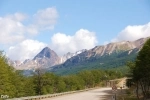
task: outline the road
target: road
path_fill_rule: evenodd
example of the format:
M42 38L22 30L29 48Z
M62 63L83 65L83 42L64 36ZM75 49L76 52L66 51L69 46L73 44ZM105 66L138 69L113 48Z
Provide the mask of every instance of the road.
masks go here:
M43 99L41 100L112 100L111 97L112 97L112 93L111 88L101 88L93 90L77 93L71 94L70 94L56 97Z

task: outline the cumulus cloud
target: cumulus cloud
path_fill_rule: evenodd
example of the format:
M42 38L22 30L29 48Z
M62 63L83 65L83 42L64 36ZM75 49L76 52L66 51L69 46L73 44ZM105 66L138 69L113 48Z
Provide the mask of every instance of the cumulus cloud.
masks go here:
M58 13L55 7L51 7L49 8L48 8L37 11L37 13L33 15L33 22L26 27L26 31L29 33L33 34L37 34L40 32L38 31L46 30L50 30L54 29L54 27L57 21L58 17Z
M12 60L17 60L24 61L26 59L31 59L37 54L45 47L47 46L47 44L40 42L36 40L32 40L28 39L26 40L25 40L18 44L14 46L11 46L9 49L7 54L9 58L14 59Z
M2 17L0 17L0 44L11 44L20 42L26 39L29 34L36 34L40 32L40 31L47 30L52 30L54 27L57 21L58 15L56 8L52 7L51 8L47 8L42 10L37 11L32 17L34 21L32 22L29 21L29 23L24 24L24 20L30 20L32 19L27 19L27 15L20 13L16 13Z
M4 17L0 17L0 31L1 29L0 34L0 43L5 44L9 44L13 42L15 43L16 42L22 41L25 37L24 38L24 33L25 29L24 31L24 25L19 21L24 20L22 19L26 17L25 16L21 14L17 13L16 14L9 16Z
M65 33L57 33L53 35L51 39L52 43L51 48L55 50L59 55L62 55L68 52L75 52L82 49L88 49L92 48L97 44L97 40L94 32L91 32L85 29L81 29L79 30L73 35L72 36L64 34Z
M148 24L142 25L137 25L131 26L131 25L126 27L126 28L119 33L117 37L112 40L114 42L121 41L125 41L123 40L128 41L132 41L137 40L137 39L146 37L150 36L150 21Z
M58 13L56 9L57 8L51 7L53 8L48 8L41 10L38 11L34 16L34 23L37 28L44 29L50 29L50 30L54 28L54 26L56 23L58 17Z
M15 13L12 15L7 15L6 17L13 20L18 21L22 21L27 18L27 15L22 13Z

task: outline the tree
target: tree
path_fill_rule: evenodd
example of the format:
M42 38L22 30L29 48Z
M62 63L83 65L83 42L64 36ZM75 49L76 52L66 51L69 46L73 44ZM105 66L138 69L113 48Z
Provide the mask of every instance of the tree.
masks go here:
M148 39L141 50L140 51L137 57L136 62L136 66L134 72L134 74L138 75L137 76L137 80L138 78L139 83L141 86L143 92L144 98L147 98L149 94L148 92L150 88L150 39Z
M55 91L54 87L55 85L56 77L57 76L51 73L44 73L43 78L43 84L42 93L45 94L50 93L54 93Z
M85 87L87 88L94 87L94 83L95 85L94 81L94 77L91 71L83 71L79 73L79 76L83 79L85 83Z
M148 39L142 48L139 52L135 62L135 64L131 64L129 65L131 68L132 78L135 83L137 88L137 93L138 91L139 86L141 87L143 95L143 99L145 100L150 94L149 95L150 85L150 39ZM138 93L137 94L138 96Z
M24 78L23 82L22 80L23 84L24 96L26 97L27 96L31 96L36 95L35 86L37 84L34 84L34 78L30 76L28 77L24 77Z
M36 94L41 95L43 94L42 91L43 86L44 82L43 78L44 74L44 70L39 68L37 69L36 69L33 77L34 79L35 88Z
M57 84L57 89L58 87L57 92L61 93L59 92L64 92L66 88L66 85L62 77L60 77L56 80Z
M139 87L138 74L137 76L138 72L139 71L135 71L136 67L135 69L136 65L135 67L135 62L128 62L127 65L130 69L128 75L127 73L127 77L129 77L129 79L127 81L126 85L131 88L131 87L135 87L136 89L136 93L138 100L140 99L139 96ZM131 78L133 79L130 79Z
M7 59L6 61L5 54L4 56L2 51L0 51L0 94L7 95L11 96L9 97L14 97L15 96L16 88L13 84L12 81L13 80L12 78L14 75L14 71L13 73L14 69L7 64Z

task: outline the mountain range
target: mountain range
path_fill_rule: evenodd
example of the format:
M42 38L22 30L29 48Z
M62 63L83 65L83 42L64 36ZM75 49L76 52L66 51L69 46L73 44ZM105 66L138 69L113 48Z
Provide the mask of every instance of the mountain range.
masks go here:
M133 60L136 56L139 51L142 47L147 39L150 38L150 37L146 37L148 38L142 38L135 41L125 41L113 43L110 43L106 45L96 46L93 48L88 50L84 49L76 52L75 53L71 53L69 52L60 57L56 54L56 52L52 50L48 47L43 48L33 59L28 59L23 62L17 61L13 61L9 59L8 60L9 64L13 65L16 69L21 70L33 70L37 68L45 68L53 72L58 72L65 73L69 71L74 70L74 72L85 69L100 68L107 68L112 66L113 64L115 67L122 66L129 60Z
M81 50L74 53L67 52L69 53L62 55L64 56L59 57L55 52L48 47L43 48L33 59L26 59L26 60L22 62L18 60L16 60L14 61L8 58L8 63L14 67L15 69L20 70L33 70L37 68L47 68L57 65L64 63L64 62L72 57L77 55L87 50L85 49Z

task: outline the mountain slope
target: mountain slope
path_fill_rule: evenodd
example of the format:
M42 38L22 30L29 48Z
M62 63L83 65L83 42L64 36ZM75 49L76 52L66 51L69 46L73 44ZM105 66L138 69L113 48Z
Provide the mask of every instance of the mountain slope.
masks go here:
M88 69L100 69L98 68L102 69L113 68L121 66L124 66L128 60L129 61L134 60L137 55L138 51L141 49L145 42L148 38L142 38L132 42L128 41L119 42L115 43L110 43L106 45L102 46L97 46L92 49L88 50L85 51L77 55L72 57L62 64L53 67L52 71L59 74L75 73L81 70Z
M133 60L136 56L138 52L142 47L145 42L149 37L147 38L142 38L135 41L125 41L114 43L110 43L106 45L98 46L95 47L89 50L85 50L85 49L78 51L74 53L68 53L61 57L58 56L54 51L47 47L43 48L32 60L28 59L23 62L9 60L10 64L14 65L15 68L21 70L33 70L40 67L41 68L47 68L52 71L58 73L67 73L76 72L85 69L93 69L102 68L100 69L112 68L121 66L125 65L126 61L131 60Z
M33 70L37 68L45 68L50 67L55 65L60 64L60 59L56 53L48 47L45 47L42 51L37 54L32 60L28 59L23 62L22 64L17 67L17 69L22 70L24 70L33 69Z
M37 63L46 67L48 67L56 65L60 63L60 59L56 53L54 51L47 47L44 48L44 49L33 58L33 60L37 62Z
M60 64L65 62L67 60L75 56L76 56L81 53L87 50L85 49L78 51L74 53L71 53L69 52L61 57L60 56L61 61L60 59Z

